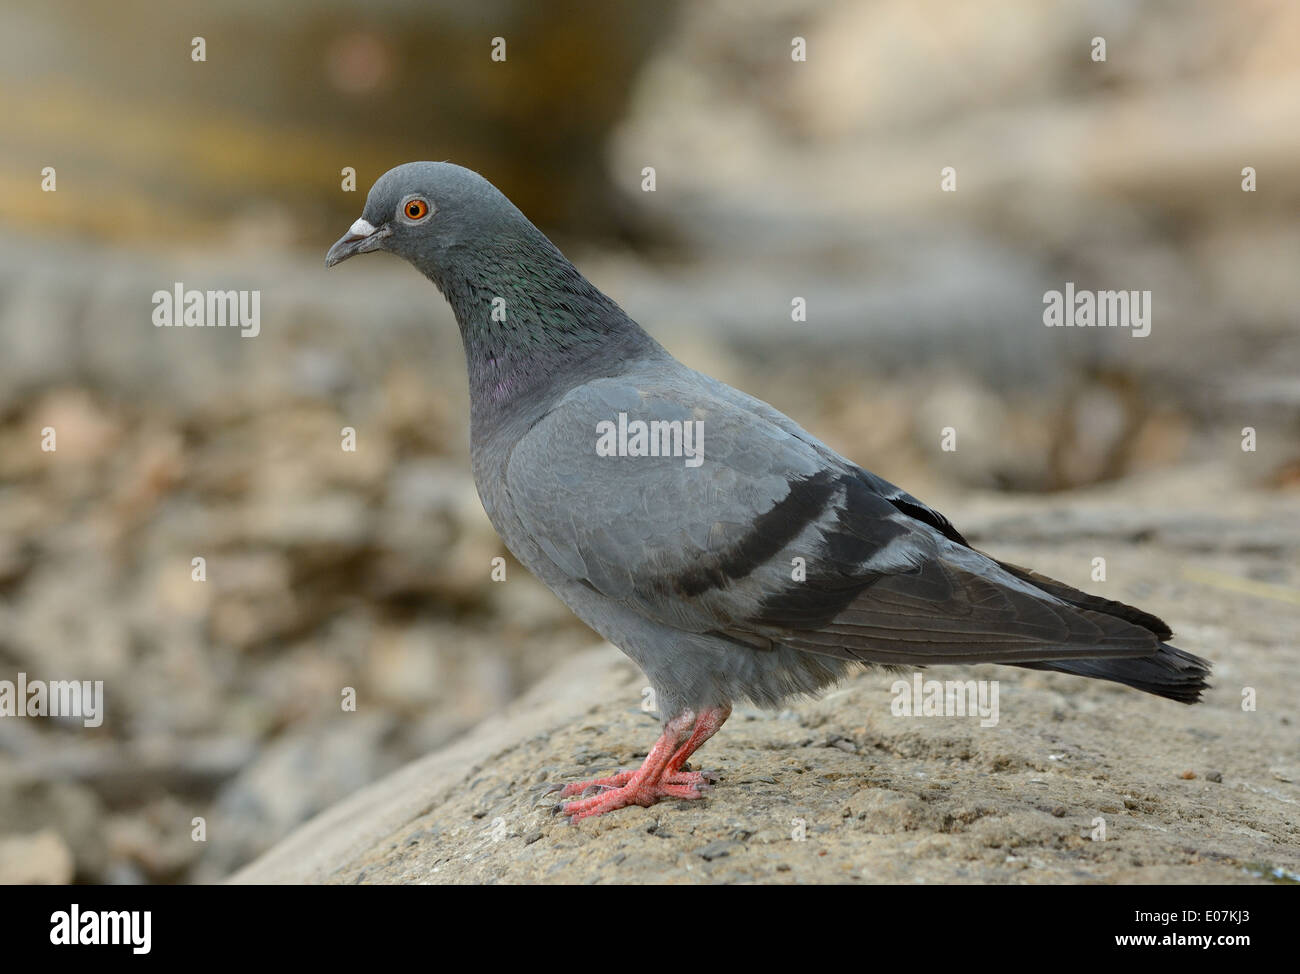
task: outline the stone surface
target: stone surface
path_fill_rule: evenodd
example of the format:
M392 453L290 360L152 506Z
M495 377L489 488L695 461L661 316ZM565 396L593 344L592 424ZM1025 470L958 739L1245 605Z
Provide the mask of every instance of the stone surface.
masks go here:
M1250 565L1223 563L1215 575L1188 553L1125 539L1096 541L1110 558L1111 582L1087 585L1092 548L1087 542L993 545L998 554L1154 610L1174 623L1178 645L1216 660L1214 684L1203 703L1191 708L1109 684L995 666L932 669L925 678L999 680L999 722L984 728L977 717L895 717L890 706L895 675L866 671L819 700L799 702L778 715L742 708L696 758L722 778L705 800L634 807L572 826L553 814L548 785L601 775L638 763L657 732L657 722L639 708L645 678L609 646L572 658L497 718L328 810L233 878L235 882L415 883L828 882L977 883L1245 883L1300 875L1300 771L1295 750L1300 679L1293 662L1298 592L1278 584L1243 593ZM1244 687L1258 694L1258 710L1242 709ZM1106 503L1092 506L1091 517L1104 519Z
M0 885L65 884L72 882L74 874L74 859L71 851L56 831L46 830L30 835L15 835L0 838Z

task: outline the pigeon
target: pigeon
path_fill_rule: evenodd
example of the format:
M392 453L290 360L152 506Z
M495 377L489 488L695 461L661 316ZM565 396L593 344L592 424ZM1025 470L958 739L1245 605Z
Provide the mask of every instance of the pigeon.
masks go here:
M863 665L912 669L938 664L998 663L1106 680L1183 703L1195 703L1206 686L1211 663L1169 644L1171 628L1151 613L1083 591L975 550L944 514L834 451L773 407L681 363L593 284L489 181L469 169L445 162L413 162L391 169L373 184L360 219L327 251L327 268L362 253L382 250L403 258L433 282L454 311L463 342L469 378L472 474L485 511L509 551L585 623L631 658L647 676L665 723L641 767L561 787L559 808L571 823L631 805L649 806L664 798L699 799L719 778L689 767L687 760L720 729L737 701L771 709L797 696L816 694Z

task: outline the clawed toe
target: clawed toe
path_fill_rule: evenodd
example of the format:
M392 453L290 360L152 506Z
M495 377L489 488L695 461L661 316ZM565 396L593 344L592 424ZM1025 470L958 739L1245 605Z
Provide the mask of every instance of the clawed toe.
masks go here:
M719 778L715 771L675 771L667 773L657 782L642 782L637 788L627 791L635 772L623 770L609 777L565 784L555 783L547 789L547 795L559 792L561 799L576 798L580 800L555 806L557 811L563 807L567 816L579 818L632 804L650 805L662 798L696 799L702 797ZM628 792L624 795L602 802L597 801L613 792Z
M600 794L563 804L563 813L570 823L632 805L650 806L665 798L693 800L702 798L709 789L708 783L701 780L680 780L696 773L666 777L658 782L628 783L620 787L605 786Z
M614 775L605 778L601 778L555 786L555 790L559 790L562 798L566 798L592 794L594 788L597 792L603 789L618 788L628 783L635 772L628 770L621 770Z
M702 798L720 777L715 771L682 770L687 758L719 728L730 713L730 706L720 706L698 713L685 709L665 724L664 732L637 771L623 770L609 777L552 786L547 793L559 792L561 798L575 798L556 807L556 814L562 813L570 823L630 805L650 806L665 798L692 800Z

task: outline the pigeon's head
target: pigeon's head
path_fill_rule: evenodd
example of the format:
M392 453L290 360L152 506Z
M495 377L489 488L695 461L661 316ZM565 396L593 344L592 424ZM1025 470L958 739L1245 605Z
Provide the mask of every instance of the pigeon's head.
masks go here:
M402 257L428 274L456 260L458 250L474 246L476 242L531 225L504 195L482 177L468 169L446 162L411 162L390 170L378 179L369 192L361 218L327 251L326 266L331 267L357 254L383 249Z

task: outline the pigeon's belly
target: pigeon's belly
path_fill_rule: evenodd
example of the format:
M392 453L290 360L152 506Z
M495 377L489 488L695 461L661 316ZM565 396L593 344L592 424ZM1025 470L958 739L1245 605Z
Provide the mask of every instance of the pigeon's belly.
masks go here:
M510 449L494 449L491 442L475 445L474 478L485 510L496 531L513 555L566 604L584 623L620 649L642 669L655 692L654 707L667 718L686 709L699 710L743 700L774 708L793 696L817 691L840 678L850 666L845 661L812 655L778 645L761 651L709 633L685 631L652 619L570 577L550 559L520 521L506 487L505 469L510 459Z
M505 471L508 453L485 450L478 455L500 457L497 462L475 463L474 476L479 495L489 519L499 536L518 561L553 592L586 624L640 662L642 644L655 642L647 638L651 629L657 627L592 589L572 579L550 559L519 521L506 488Z
M473 475L479 496L490 522L508 549L521 564L552 591L585 623L607 639L625 649L628 628L634 628L636 620L627 612L603 596L571 578L549 558L518 518L506 487L506 468L510 455L507 449L494 449L491 442L474 451ZM619 616L629 617L620 621Z
M495 530L517 560L554 593L587 625L626 653L653 678L656 655L677 640L680 634L645 618L571 578L551 560L520 522L506 487L506 468L511 454L491 441L475 446L473 469L475 483L486 513ZM515 442L509 431L503 431L504 442Z

